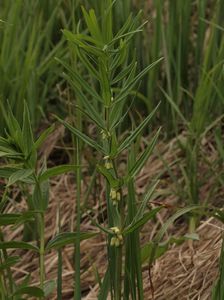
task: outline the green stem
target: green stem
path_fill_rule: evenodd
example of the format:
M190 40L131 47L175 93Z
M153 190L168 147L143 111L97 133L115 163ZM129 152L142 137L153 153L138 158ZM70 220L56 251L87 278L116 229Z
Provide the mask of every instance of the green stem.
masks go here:
M60 249L58 249L58 259L57 276L57 298L58 300L62 300L62 250ZM58 197L57 204L57 223L58 233L62 232L61 231L60 212L60 201Z
M81 290L80 269L80 232L81 212L81 207L80 203L81 195L81 172L80 168L81 167L77 167L76 176L77 187L76 200L76 218L77 218L76 222L76 226L77 238L75 244L75 286L74 299L76 300L80 300L81 298ZM76 138L76 164L79 166L80 164L80 149L79 140L80 139Z
M195 233L196 225L196 219L195 215L194 215L190 217L189 224L189 233L192 234L190 233Z
M58 251L58 261L57 278L57 298L58 300L62 300L62 252L60 248Z
M41 289L44 289L45 273L44 256L45 252L44 235L44 212L40 213L39 223L40 229L40 249L39 253L40 257L40 285Z
M122 282L122 246L119 246L116 250L116 265L115 282L115 300L121 300L121 296Z
M13 279L12 272L10 267L7 267L6 272L7 270L7 274L9 285L9 290L12 295L14 291L14 284ZM3 249L2 252L5 262L6 261L8 257L7 250L5 249ZM2 242L4 241L4 237L2 232L0 228L0 241Z
M1 273L0 276L0 293L1 291L0 295L2 300L5 300L7 298L7 294L5 285L4 280L3 273Z

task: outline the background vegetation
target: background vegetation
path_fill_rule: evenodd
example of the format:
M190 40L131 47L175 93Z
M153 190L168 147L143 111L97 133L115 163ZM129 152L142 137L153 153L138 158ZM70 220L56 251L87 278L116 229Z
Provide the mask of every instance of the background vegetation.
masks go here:
M58 255L57 298L62 300L62 247L68 244L75 244L75 262L74 299L81 299L80 264L80 240L91 238L103 230L107 242L108 268L102 279L97 278L100 288L98 299L106 299L108 292L115 299L144 299L140 251L152 265L160 250L159 245L169 225L177 218L187 213L186 222L189 228L186 234L192 239L196 238L195 231L202 216L211 214L223 221L222 203L214 201L216 192L223 188L223 164L224 160L223 139L224 95L223 73L224 53L224 20L222 16L224 2L220 0L163 0L141 1L121 0L113 1L77 0L59 1L1 0L0 5L0 134L1 177L6 181L2 184L1 215L1 278L0 289L3 299L19 299L23 294L43 298L54 289L54 282L45 283L44 254L52 249L57 249ZM44 237L44 219L48 209L49 178L71 171L75 173L76 191L76 202L75 223L69 232L62 232L58 221L57 236L47 243ZM147 221L152 220L164 205L164 201L156 208L149 207L149 200L154 201L157 182L165 172L169 173L174 188L168 193L177 195L179 201L172 215L155 235L150 243L142 247L140 240L140 230ZM28 280L18 286L14 280L10 267L16 263L19 257L8 255L8 248L29 249L38 253L40 260L40 288L30 286ZM53 155L48 162L36 153L43 143L54 130L52 122L60 123L69 130L64 139L63 160ZM103 226L91 216L88 196L92 194L94 185L99 177L104 178L106 189L107 220ZM135 178L142 169L153 151L162 163L161 175L153 178L142 197L136 196ZM167 144L174 138L183 157L178 162L178 174L172 171L171 163L166 160L155 145L160 142ZM15 211L9 214L7 210L12 188L16 183L27 202L27 210L22 212ZM18 226L24 224L23 240L15 242L8 240L4 230L6 225ZM222 300L223 290L223 249L220 261L220 277L213 291L213 298ZM83 214L87 214L95 226L95 231L84 232L80 229ZM83 163L88 163L86 172L91 179L88 190L82 191ZM211 161L204 146L208 138L216 152L215 158ZM205 195L201 193L201 187L212 178L212 185ZM126 169L124 174L119 166L125 156ZM174 242L168 240L163 250ZM202 171L206 165L206 174ZM124 193L126 187L128 195Z

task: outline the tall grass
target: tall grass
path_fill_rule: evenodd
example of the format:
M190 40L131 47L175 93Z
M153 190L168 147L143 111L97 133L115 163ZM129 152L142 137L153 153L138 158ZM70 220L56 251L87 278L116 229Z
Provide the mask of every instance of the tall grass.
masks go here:
M96 1L90 0L50 1L6 1L1 2L0 21L0 98L1 102L0 119L0 156L2 160L0 175L7 181L0 204L0 226L24 224L24 232L29 224L34 224L35 235L28 239L36 239L35 243L26 241L9 241L0 231L0 290L2 299L19 299L26 291L31 296L43 298L54 289L54 284L48 284L45 279L44 255L52 248L58 251L57 297L62 300L62 252L61 247L69 243L74 245L74 299L81 299L80 243L82 239L91 238L95 233L81 232L82 208L88 207L88 195L91 191L91 184L85 196L81 188L83 174L81 165L83 149L88 146L98 153L97 161L91 161L92 183L97 175L103 178L106 188L105 200L107 208L107 223L99 224L92 220L97 230L104 233L107 244L108 266L103 278L99 279L100 284L99 299L105 299L110 292L111 299L144 299L141 267L143 258L148 259L151 264L158 255L157 250L167 249L169 243L161 245L160 241L169 224L183 214L191 212L189 229L192 234L197 226L199 204L203 204L199 192L203 179L199 171L199 158L208 163L201 150L201 142L207 133L223 120L224 95L223 74L224 52L223 21L224 2L216 0L181 1L175 0L153 0L149 6L145 1L114 1L110 0ZM135 193L135 179L152 153L160 133L159 125L163 125L162 135L167 139L183 131L187 131L187 141L178 140L185 157L181 167L184 183L183 194L188 207L177 212L157 233L155 239L142 248L140 244L140 229L149 220L155 217L160 208L147 210L147 204L156 186L156 180L140 200ZM67 171L75 172L77 192L75 222L71 232L62 233L59 220L57 236L47 244L44 238L45 225L44 220L48 204L49 178ZM37 149L54 128L50 127L35 141L31 122L36 129L42 116L46 118L45 109L52 110L52 103L59 115L62 107L63 112L58 119L72 134L74 152L72 165L61 166L49 169L43 159L41 169L37 156ZM14 282L11 267L18 261L18 257L8 255L10 248L29 249L39 254L40 283L38 287L32 287L29 283L19 286ZM27 199L27 211L8 215L5 209L12 184L17 184ZM222 129L215 133L216 146L221 160L223 156ZM223 248L220 263L220 277L213 297L221 299L222 275ZM139 139L145 132L150 133L151 140L144 144L145 150L140 151ZM120 157L126 150L126 175L120 175ZM69 90L69 101L60 102L57 90ZM83 125L88 122L95 127L94 137L88 136ZM217 175L217 184L223 184L222 174ZM136 110L142 122L134 119ZM63 69L65 73L62 80L61 75ZM68 122L62 118L68 115ZM64 28L62 37L60 28ZM127 128L131 133L125 134ZM123 193L127 188L128 194Z
M5 104L8 99L18 121L22 122L23 103L25 98L30 111L32 123L37 126L41 117L47 117L45 111L49 105L48 103L59 99L55 90L58 83L58 75L60 72L60 66L54 63L54 56L64 56L63 43L60 33L60 29L71 25L71 15L67 19L66 12L71 11L72 1L67 1L67 6L60 0L55 3L55 1L26 1L17 0L13 1L1 1L0 19L2 20L0 31L0 42L1 46L0 53L0 71L1 75L0 92L1 101ZM0 132L4 126L4 120L1 116L0 121Z

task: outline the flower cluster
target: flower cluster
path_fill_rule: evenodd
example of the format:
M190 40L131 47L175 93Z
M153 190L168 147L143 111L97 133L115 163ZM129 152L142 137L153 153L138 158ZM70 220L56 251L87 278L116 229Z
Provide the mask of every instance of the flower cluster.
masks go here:
M113 203L113 205L117 205L118 203L121 199L121 193L115 189L113 188L111 188L110 193L110 197Z
M119 228L117 227L112 227L109 229L111 229L114 235L111 239L110 245L112 246L119 247L123 242L123 237Z

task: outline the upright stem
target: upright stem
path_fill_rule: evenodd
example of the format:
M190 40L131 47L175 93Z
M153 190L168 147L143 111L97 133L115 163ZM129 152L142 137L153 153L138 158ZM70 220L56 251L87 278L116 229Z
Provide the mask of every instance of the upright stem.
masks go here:
M6 290L4 280L3 274L0 274L0 288L1 294L0 295L2 300L5 300L6 298L7 293Z
M40 232L40 253L39 251L40 259L40 285L41 289L44 289L45 273L44 256L45 252L44 235L44 213L42 212L41 211L39 220Z
M8 266L6 269L7 274L8 278L9 286L9 291L7 292L13 293L14 291L14 285L13 278L11 270L12 269ZM2 252L4 260L6 261L8 257L7 250L5 249L3 249ZM2 242L4 241L4 237L2 232L0 228L0 241ZM1 264L1 260L0 262Z
M116 250L116 265L115 282L115 300L121 300L121 296L122 282L121 283L122 279L122 246L119 246Z
M75 285L74 300L80 300L81 298L81 290L80 269L80 231L81 211L81 207L80 203L81 197L81 171L79 166L80 164L80 149L79 140L80 139L76 138L76 163L78 167L77 166L76 177L77 188L76 199L76 219L77 217L76 226L77 238L75 244Z
M60 249L58 249L58 260L57 277L57 300L62 300L62 250ZM58 233L62 232L61 231L60 213L60 201L58 198L57 203L57 225Z

